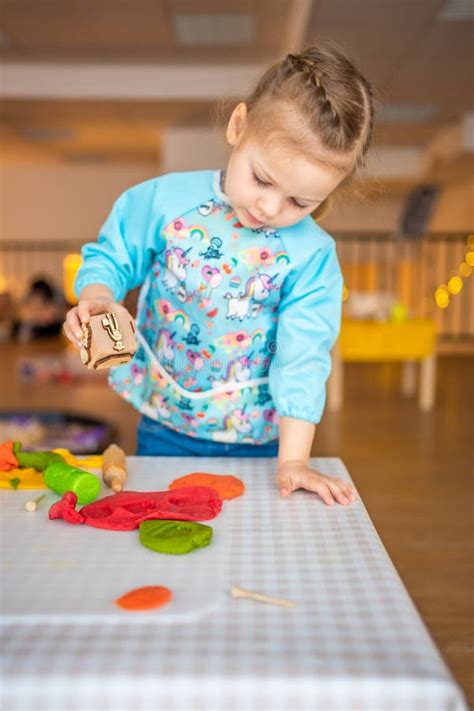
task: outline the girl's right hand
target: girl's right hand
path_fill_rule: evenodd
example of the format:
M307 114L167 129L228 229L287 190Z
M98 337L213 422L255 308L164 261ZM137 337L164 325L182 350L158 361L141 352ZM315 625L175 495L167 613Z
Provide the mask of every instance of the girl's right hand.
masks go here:
M65 322L63 326L63 332L78 350L82 348L82 324L86 324L90 321L90 317L94 315L111 312L125 312L132 318L126 309L111 298L105 297L97 297L93 298L81 298L76 306L68 311Z

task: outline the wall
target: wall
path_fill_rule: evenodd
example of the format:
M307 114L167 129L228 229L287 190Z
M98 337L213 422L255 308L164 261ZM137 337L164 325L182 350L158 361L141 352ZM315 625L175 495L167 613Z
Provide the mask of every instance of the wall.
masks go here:
M462 181L446 186L441 194L429 227L430 231L459 231L474 232L474 174L468 178Z
M46 165L42 164L2 166L0 192L0 240L57 239L86 240L94 238L105 219L114 201L127 187L152 177L160 172L152 165ZM321 220L322 226L329 231L361 230L390 231L396 230L403 203L402 196L385 194L373 199L364 198L360 199L340 200L329 214ZM447 186L441 195L430 225L430 231L472 231L474 227L474 176L464 181Z
M0 240L37 240L52 239L84 241L95 238L98 230L105 220L114 201L127 187L153 177L155 170L152 165L137 166L129 165L107 165L93 164L89 165L65 164L46 165L42 164L14 165L1 166L0 203Z
M353 200L346 202L338 201L330 212L319 222L328 232L343 231L397 231L399 217L403 204L402 198L397 196L391 197L386 196L371 200L367 199Z

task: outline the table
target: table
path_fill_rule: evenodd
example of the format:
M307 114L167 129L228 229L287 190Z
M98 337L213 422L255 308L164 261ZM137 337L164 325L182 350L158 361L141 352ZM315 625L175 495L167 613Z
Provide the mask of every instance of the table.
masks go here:
M436 391L436 326L433 320L420 318L398 322L367 320L343 319L339 341L333 351L333 364L331 376L328 382L328 408L332 411L337 411L342 407L344 382L343 369L344 362L379 362L402 361L403 365L402 376L402 391L407 396L413 395L416 388L415 362L419 362L420 370L418 403L421 411L429 411L434 407Z
M3 618L2 633L3 665L2 709L64 711L106 709L113 711L151 709L268 711L333 710L459 711L466 708L463 696L439 654L391 562L360 500L349 507L326 507L315 495L300 491L285 500L277 495L273 481L274 460L259 459L130 458L130 489L149 490L164 488L173 477L196 470L235 474L243 479L248 490L242 498L224 503L221 534L215 548L224 550L219 571L207 577L210 590L218 588L213 608L190 620L162 622L158 610L145 621L126 613L120 623L111 618L98 625L82 621L21 623ZM296 601L297 607L289 609L229 597L231 584ZM318 459L311 462L323 472L350 480L347 470L339 459ZM92 529L96 539L96 554L113 545L112 537L132 536L137 532L121 533ZM28 492L0 491L0 506L5 510L28 496ZM194 555L207 552L212 561L212 546L180 559L184 570ZM4 582L8 580L7 544L2 557ZM66 530L65 522L49 522L44 514L44 526ZM86 527L70 527L77 536L83 535ZM90 580L91 596L100 581ZM157 566L163 565L163 556L155 553ZM120 574L117 570L117 593L121 594ZM153 481L149 474L152 470L160 472ZM3 530L4 543L12 532ZM12 534L22 537L20 526Z

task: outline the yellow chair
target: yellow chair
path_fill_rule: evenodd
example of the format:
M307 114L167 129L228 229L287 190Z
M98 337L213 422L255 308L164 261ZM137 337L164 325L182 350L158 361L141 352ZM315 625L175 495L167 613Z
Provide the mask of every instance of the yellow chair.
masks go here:
M415 377L415 362L420 362L419 406L424 412L433 409L435 400L436 360L435 350L436 342L436 327L434 321L427 319L411 319L400 322L383 322L343 319L339 341L333 352L333 369L328 385L328 408L333 411L339 410L343 402L343 362L377 362L400 361L404 363L402 382L402 389L405 395L412 395L416 387Z

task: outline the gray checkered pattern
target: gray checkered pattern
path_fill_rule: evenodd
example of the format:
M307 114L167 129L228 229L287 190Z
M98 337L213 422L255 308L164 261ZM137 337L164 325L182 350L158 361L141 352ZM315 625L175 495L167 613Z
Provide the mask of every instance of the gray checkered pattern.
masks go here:
M342 711L457 711L466 708L463 697L436 649L386 553L361 501L349 507L327 507L314 495L301 491L284 500L275 491L272 460L164 459L130 458L130 489L159 489L176 476L193 471L233 473L243 479L248 489L244 497L224 503L222 537L224 554L212 559L212 547L179 559L182 570L191 565L191 556L206 553L220 571L207 573L208 590L217 595L214 610L197 612L188 620L171 619L171 604L165 624L165 609L144 617L124 615L123 622L105 615L101 624L74 615L69 623L8 621L14 607L4 603L2 707L5 711L43 709L49 711L100 710L260 711L299 710ZM229 598L231 584L298 602L297 608L289 609ZM343 464L338 459L318 459L312 463L323 472L351 480ZM95 535L97 555L104 535L110 552L121 534L99 532ZM17 493L1 492L1 507ZM189 567L189 590L193 591L192 567ZM160 471L159 478L150 479L150 470ZM90 592L93 597L96 581L90 580ZM8 580L8 565L2 576ZM86 531L74 527L78 535Z

